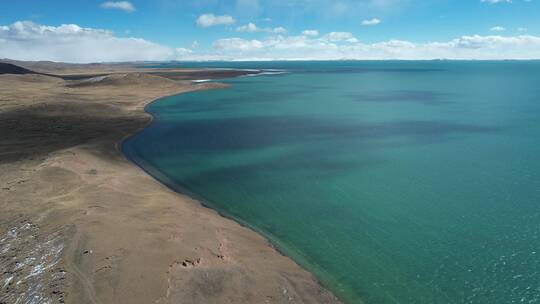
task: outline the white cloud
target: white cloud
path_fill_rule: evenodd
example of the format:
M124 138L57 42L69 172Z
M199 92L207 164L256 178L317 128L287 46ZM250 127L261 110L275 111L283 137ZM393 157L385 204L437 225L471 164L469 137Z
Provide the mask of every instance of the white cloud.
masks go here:
M321 39L330 41L331 42L346 42L355 43L359 41L354 37L352 33L348 32L330 32L321 38Z
M175 50L176 52L176 56L183 56L188 55L193 53L194 52L190 49L186 48L177 48Z
M58 26L46 26L27 21L21 21L5 26L0 26L0 58L8 58L22 60L45 60L71 62L135 61L142 60L164 60L174 57L174 50L143 39L116 37L113 32L101 29L83 28L74 24L66 24Z
M261 30L256 26L257 25L253 23L249 23L247 24L236 28L236 31L243 32L257 32Z
M512 0L480 0L481 2L486 3L492 4L503 3L512 3Z
M315 37L319 36L319 32L316 30L304 30L302 33L302 35L310 37Z
M117 9L125 11L130 13L135 11L136 10L132 3L128 1L108 1L103 3L99 6L102 8L109 9Z
M524 32L528 31L528 29L523 27L519 27L517 30L520 32Z
M282 27L270 28L260 28L254 23L249 23L247 24L236 28L236 31L241 32L247 32L251 33L260 32L264 32L278 34L283 34L288 33L286 29Z
M501 26L495 26L491 28L490 27L490 31L501 32L506 30L507 29Z
M465 36L444 42L437 42L417 43L400 40L393 40L369 44L359 42L341 43L350 40L351 36L346 34L332 35L327 34L319 38L310 38L306 36L275 36L260 40L249 40L238 38L220 39L214 42L212 51L203 54L199 54L190 58L201 60L219 59L224 60L293 60L297 59L310 60L334 60L343 59L374 60L391 59L414 60L445 59L540 59L540 37L527 35L517 36ZM339 41L329 40L329 36L341 36Z
M381 23L381 20L377 18L371 18L373 19L364 20L362 21L362 25L367 26L377 25Z
M262 42L258 40L247 40L239 38L227 38L225 39L220 39L214 42L213 47L216 49L221 50L244 51L251 51L265 47Z
M540 59L540 37L530 35L508 36L495 35L481 36L465 36L448 41L438 41L419 43L401 40L392 40L375 43L362 43L349 32L332 32L321 36L307 35L290 36L277 34L272 34L263 39L254 39L230 38L215 40L210 49L197 48L198 44L194 42L190 48L170 48L143 39L118 37L111 31L89 28L83 28L74 24L51 26L41 25L26 21L0 26L0 58L7 58L23 60L46 60L70 62L99 62L153 60L269 60L292 60L297 59L310 60L363 59L367 60L386 59L420 60L425 59Z
M219 25L230 25L235 23L237 21L232 17L228 15L218 16L217 16L213 14L203 14L198 17L196 21L196 24L201 27L209 27Z

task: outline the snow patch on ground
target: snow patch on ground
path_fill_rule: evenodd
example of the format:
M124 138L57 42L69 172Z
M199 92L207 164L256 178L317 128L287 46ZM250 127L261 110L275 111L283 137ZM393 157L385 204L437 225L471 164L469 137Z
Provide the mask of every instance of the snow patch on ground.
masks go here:
M80 83L95 83L100 82L109 77L110 76L106 75L104 76L99 76L86 79L80 81Z
M8 229L0 238L0 272L0 303L64 303L63 293L60 287L62 282L65 278L65 271L57 266L59 262L64 249L61 231L45 235L41 235L40 227L28 221L24 221Z

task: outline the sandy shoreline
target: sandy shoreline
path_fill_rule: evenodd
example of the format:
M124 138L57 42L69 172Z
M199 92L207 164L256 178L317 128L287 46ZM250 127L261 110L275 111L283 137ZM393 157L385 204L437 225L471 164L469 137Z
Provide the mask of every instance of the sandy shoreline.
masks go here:
M220 88L218 84L197 84L177 79L189 79L179 71L172 77L123 70L103 80L92 82L71 81L40 75L0 75L0 169L0 266L4 271L0 275L0 303L28 302L31 298L56 303L338 303L337 299L318 284L314 277L274 249L263 237L191 199L168 189L125 158L118 143L149 125L151 118L143 109L147 104L161 97L194 90ZM84 67L77 67L76 73L84 72Z

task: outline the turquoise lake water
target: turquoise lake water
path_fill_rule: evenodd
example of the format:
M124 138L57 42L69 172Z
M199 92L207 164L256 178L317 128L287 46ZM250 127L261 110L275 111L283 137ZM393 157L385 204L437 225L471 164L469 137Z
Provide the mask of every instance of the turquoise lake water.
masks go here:
M169 186L201 199L208 205L264 234L281 250L316 275L323 284L348 303L540 303L540 62L330 62L202 63L189 66L274 69L287 70L287 74L237 78L223 81L233 86L227 89L188 93L161 99L146 108L156 118L151 126L127 141L123 147L126 155Z

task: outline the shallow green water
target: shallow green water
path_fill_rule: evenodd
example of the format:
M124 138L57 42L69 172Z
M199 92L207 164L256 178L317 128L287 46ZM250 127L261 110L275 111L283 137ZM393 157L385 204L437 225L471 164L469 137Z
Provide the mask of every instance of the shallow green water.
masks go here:
M540 303L540 62L375 62L213 63L215 67L288 69L288 74L230 79L230 89L190 93L161 99L146 109L157 118L151 126L125 143L124 152L133 160L170 186L203 199L207 204L265 234L283 251L317 275L320 280L348 303L530 303Z

